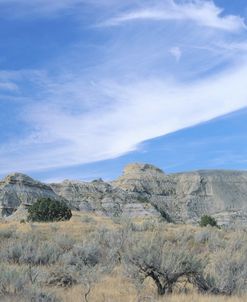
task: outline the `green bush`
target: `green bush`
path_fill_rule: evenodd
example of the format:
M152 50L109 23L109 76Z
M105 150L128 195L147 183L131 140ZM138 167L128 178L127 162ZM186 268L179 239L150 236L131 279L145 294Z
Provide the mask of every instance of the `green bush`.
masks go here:
M15 229L11 227L12 228L6 229L4 229L0 230L0 241L3 240L14 238L16 235L16 229Z
M46 222L61 221L70 219L72 215L71 211L65 202L49 199L51 198L42 198L44 199L40 199L35 203L28 208L28 214L29 212L28 219L29 221Z
M208 215L205 215L201 217L200 223L199 223L201 227L205 227L209 225L213 227L218 227L217 222L214 218Z

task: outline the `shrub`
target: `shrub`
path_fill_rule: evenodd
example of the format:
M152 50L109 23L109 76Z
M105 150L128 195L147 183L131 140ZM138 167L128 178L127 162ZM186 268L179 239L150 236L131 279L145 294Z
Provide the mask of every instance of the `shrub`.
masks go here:
M34 302L61 302L61 299L57 298L53 293L46 292L42 289L36 288L26 288L22 293L12 294L1 297L1 302L25 302L29 301Z
M83 266L93 267L100 263L101 257L102 259L101 253L100 246L96 244L95 245L90 243L82 243L81 245L77 245L69 252L65 254L64 253L63 262L67 265L74 266L77 270L81 270Z
M51 198L42 198L44 199L40 199L35 203L29 207L28 211L29 215L28 216L28 220L40 222L48 222L57 221L68 220L70 219L72 215L71 211L65 202L49 199Z
M140 224L132 222L130 223L130 227L132 231L136 232L140 232L153 231L158 227L157 221L152 220L148 219L150 220L145 220L144 222Z
M53 293L46 292L43 290L42 289L34 288L35 289L31 289L24 294L24 299L23 301L47 302L60 302L62 301L53 294Z
M51 272L49 277L47 281L46 282L47 285L61 287L68 288L66 287L71 287L76 284L77 284L77 279L73 277L70 273L64 270L60 270L52 272Z
M87 215L86 215L81 218L81 222L86 223L95 223L95 219Z
M226 295L237 295L246 294L247 290L246 288L247 280L247 248L246 243L247 237L245 232L238 232L236 233L228 234L228 238L223 238L222 241L225 241L225 245L218 246L214 251L210 253L210 260L206 268L206 273L210 276L213 281L215 287L217 287L220 293Z
M201 217L200 223L199 223L201 227L205 227L209 225L213 227L218 227L217 222L214 218L208 215L205 215Z
M18 238L14 240L8 241L5 246L1 246L0 253L0 262L6 262L16 264L21 264L44 265L48 265L53 264L57 262L59 258L64 252L63 246L60 247L56 240L43 241L40 236L33 234L31 235L23 235Z
M125 264L127 269L135 280L142 283L147 278L152 278L156 286L159 295L163 295L172 293L174 289L179 282L181 278L189 283L195 284L199 290L201 285L197 280L200 276L200 280L203 285L208 291L208 286L205 280L201 275L202 267L201 261L197 258L196 253L192 253L186 245L167 241L164 237L162 233L159 232L154 234L150 237L146 237L144 240L142 236L135 236L129 239L128 245L125 256Z
M10 228L6 229L0 230L0 240L4 240L14 238L16 234L16 230L13 228Z
M24 291L24 290L28 283L27 273L23 270L19 270L1 265L0 270L0 298L3 296L14 294L18 294Z
M63 253L70 251L73 247L75 243L75 240L66 234L57 234L55 238L55 242L58 247L63 251Z
M147 197L139 195L137 198L137 201L141 203L148 203L149 201L149 199Z

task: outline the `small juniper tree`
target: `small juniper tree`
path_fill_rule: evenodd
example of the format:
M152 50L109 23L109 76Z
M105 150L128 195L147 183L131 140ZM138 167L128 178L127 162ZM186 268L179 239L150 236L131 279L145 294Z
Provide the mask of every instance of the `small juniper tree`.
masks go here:
M53 200L49 198L42 198L28 208L28 214L29 212L28 219L29 221L46 222L69 220L72 216L71 210L70 209L65 202L56 200Z
M218 227L216 219L208 215L205 215L201 217L200 223L199 223L201 227L205 227L209 225L214 227Z

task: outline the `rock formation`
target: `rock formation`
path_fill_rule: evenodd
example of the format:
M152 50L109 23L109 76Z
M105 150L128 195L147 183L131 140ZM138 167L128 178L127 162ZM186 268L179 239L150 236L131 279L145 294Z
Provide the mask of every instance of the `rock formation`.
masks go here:
M214 216L220 224L247 224L247 172L235 171L219 171L216 170L212 171L202 171L177 174L172 176L177 185L176 186L176 192L177 198L175 198L177 204L181 206L181 215L186 222L194 221L204 214L208 214Z
M222 171L224 170L200 171L165 175L161 170L149 165L135 164L131 164L125 168L123 176L113 182L115 186L131 192L136 192L146 198L166 217L172 221L179 222L193 223L198 221L202 215L207 214L214 216L220 224L237 224L242 223L247 224L247 172L241 171Z
M60 197L52 190L50 186L34 180L26 175L19 173L16 173L9 175L3 179L0 183L0 216L7 216L11 214L16 211L21 204L24 207L30 205L35 202L39 198L43 197L46 198L59 199Z
M108 183L100 179L90 182L71 181L67 180L61 183L46 185L22 174L13 174L6 177L0 184L0 205L3 217L9 215L31 204L41 197L47 197L66 200L73 208L79 211L94 212L102 215L113 216L141 217L145 216L152 217L162 217L170 222L189 223L196 223L202 215L206 214L214 216L220 224L240 224L247 225L247 172L235 171L199 171L166 175L162 170L148 164L131 164L125 167L123 175L116 180Z
M91 211L108 216L125 216L132 217L155 216L160 216L160 213L150 204L148 200L144 202L140 202L140 198L133 193L112 185L101 180L97 180L90 182L66 181L59 184L51 184L52 189L59 195L70 201L79 211Z

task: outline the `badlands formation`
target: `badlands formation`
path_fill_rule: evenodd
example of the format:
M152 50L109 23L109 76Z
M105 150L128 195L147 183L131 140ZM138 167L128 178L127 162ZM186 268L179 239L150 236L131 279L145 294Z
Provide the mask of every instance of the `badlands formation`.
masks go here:
M214 216L220 225L247 225L247 172L237 171L211 170L172 174L166 174L154 165L134 163L126 166L122 176L111 182L105 182L101 179L88 182L66 180L61 183L44 184L20 173L15 173L5 177L0 183L0 216L7 219L17 219L27 211L27 207L40 198L51 198L65 201L75 210L89 212L112 217L161 217L169 222L180 223L197 223L203 214Z

